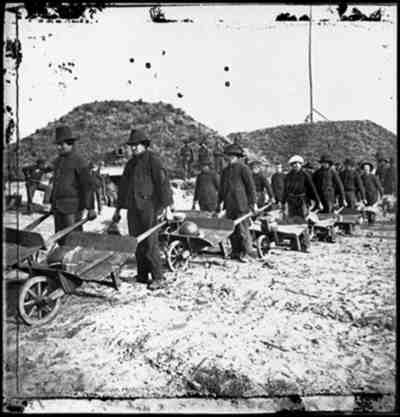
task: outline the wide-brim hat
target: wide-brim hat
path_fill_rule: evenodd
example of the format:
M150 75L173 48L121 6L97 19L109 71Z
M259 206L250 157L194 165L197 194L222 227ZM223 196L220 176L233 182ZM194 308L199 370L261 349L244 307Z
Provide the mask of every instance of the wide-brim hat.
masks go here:
M126 143L126 144L131 145L136 145L142 143L150 143L150 140L142 130L138 129L132 129L128 140Z
M374 167L374 165L369 161L363 161L360 163L360 167L362 168L366 165L369 165L371 170L372 171Z
M55 141L53 141L57 144L61 144L65 141L74 141L79 139L77 136L73 135L71 129L67 126L63 125L61 126L57 126L55 130Z
M319 163L326 163L324 162L331 164L331 165L333 164L333 160L332 159L329 155L325 154L323 155L322 155L319 161Z
M262 167L260 166L262 166L262 162L259 160L254 160L250 162L249 166L252 168L256 166Z
M355 166L355 162L354 159L350 158L346 158L344 161L344 165L353 166Z
M240 157L244 156L244 152L241 146L240 146L236 144L230 144L232 145L227 145L224 150L224 153L227 155L232 155Z

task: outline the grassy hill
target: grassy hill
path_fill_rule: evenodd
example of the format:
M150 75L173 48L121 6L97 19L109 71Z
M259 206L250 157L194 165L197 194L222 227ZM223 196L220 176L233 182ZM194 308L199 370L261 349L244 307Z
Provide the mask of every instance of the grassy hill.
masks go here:
M77 107L67 114L31 135L21 140L19 153L20 157L19 166L32 163L40 156L49 162L57 156L56 148L53 143L55 127L60 124L65 124L71 127L72 131L81 137L76 146L83 157L91 161L105 160L106 163L119 162L113 153L127 141L131 127L142 128L152 140L152 149L162 155L163 162L169 170L172 177L183 178L178 155L181 146L186 138L191 138L194 150L204 138L211 151L215 141L230 142L235 140L248 150L249 160L255 157L273 161L278 158L285 163L292 154L300 154L308 160L317 161L322 153L330 152L336 160L341 161L350 154L357 160L365 158L374 158L377 152L383 152L387 155L396 155L396 135L384 128L370 121L329 121L280 126L247 132L232 133L225 138L206 126L196 121L182 110L164 102L150 103L139 100L134 102L128 101L103 101L84 104ZM10 164L12 175L15 179L15 145L10 145L9 156L5 162Z
M56 148L53 143L55 127L61 124L67 124L74 133L81 137L76 146L83 157L91 161L105 160L109 163L113 161L112 153L128 140L129 134L132 127L143 129L152 140L152 149L162 155L164 162L173 176L181 176L181 171L177 156L181 145L186 138L192 138L194 149L204 138L211 148L216 140L224 141L224 138L215 131L196 121L182 110L164 102L150 103L139 100L134 102L128 101L103 101L84 104L77 107L67 114L20 141L20 165L34 162L38 157L42 157L49 161L56 157ZM11 153L15 153L15 145L11 148Z
M381 152L388 156L396 156L397 148L397 135L369 120L356 120L354 121L329 121L317 122L313 124L307 123L292 125L285 125L246 132L230 133L227 138L236 141L254 151L262 152L268 160L273 161L279 158L284 164L292 154L300 154L306 159L314 162L318 160L322 153L330 153L336 161L343 161L346 157L351 156L358 160L366 158L374 159L377 152Z

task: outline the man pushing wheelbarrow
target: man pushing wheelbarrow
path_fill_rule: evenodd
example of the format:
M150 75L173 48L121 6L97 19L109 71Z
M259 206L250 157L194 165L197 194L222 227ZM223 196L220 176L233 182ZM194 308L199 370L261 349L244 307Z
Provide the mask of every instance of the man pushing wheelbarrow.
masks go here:
M171 189L167 173L158 156L149 150L150 140L143 131L133 128L127 143L132 149L132 158L127 162L119 184L117 206L112 220L117 223L121 220L120 209L127 209L127 218L129 234L136 237L157 224L157 219L163 211L167 221L172 219L171 206L173 202ZM162 264L159 245L158 233L156 232L138 244L136 250L137 272L136 281L148 284L149 290L155 290L164 287L164 277L162 271ZM151 274L151 281L148 279Z

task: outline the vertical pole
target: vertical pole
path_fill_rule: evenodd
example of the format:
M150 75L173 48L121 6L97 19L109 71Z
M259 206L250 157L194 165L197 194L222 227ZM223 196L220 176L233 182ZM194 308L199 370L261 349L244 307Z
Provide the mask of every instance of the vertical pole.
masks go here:
M308 55L309 77L309 81L310 103L310 117L309 119L310 123L313 123L313 96L312 75L312 65L311 61L312 53L311 48L312 26L312 7L310 4L309 23L309 34L308 51Z

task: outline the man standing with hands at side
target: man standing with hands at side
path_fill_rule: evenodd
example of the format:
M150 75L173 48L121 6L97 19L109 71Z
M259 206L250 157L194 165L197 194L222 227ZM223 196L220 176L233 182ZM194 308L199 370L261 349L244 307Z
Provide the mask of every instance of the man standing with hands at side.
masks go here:
M234 144L226 146L225 153L229 159L229 163L222 173L221 178L218 199L218 207L217 212L221 210L222 206L226 211L226 218L234 220L251 211L256 213L257 209L255 186L251 171L246 165L239 161L239 158L243 157L243 150L239 145ZM248 263L248 256L251 251L251 238L249 230L249 220L247 219L236 226L234 231L230 237L232 249L232 259L236 259L244 263Z
M171 205L173 201L167 173L158 156L148 150L150 140L141 129L132 129L127 144L131 146L132 156L126 165L119 184L117 206L112 220L117 223L121 220L120 212L122 208L127 209L127 220L130 235L136 237L156 225L158 217L164 209L167 221L172 219ZM137 273L137 281L148 285L149 290L163 289L164 277L162 273L162 265L158 240L158 233L155 232L138 245L136 251ZM151 274L152 281L148 281Z
M75 137L68 126L58 126L55 131L55 141L60 156L54 161L54 171L53 184L50 199L55 225L55 233L74 224L82 219L84 210L87 210L87 216L89 220L93 220L97 217L94 208L94 200L92 179L89 170L88 165L81 156L77 154L74 148L75 141L79 138ZM66 236L58 241L59 245L64 245ZM75 230L82 230L81 226Z

